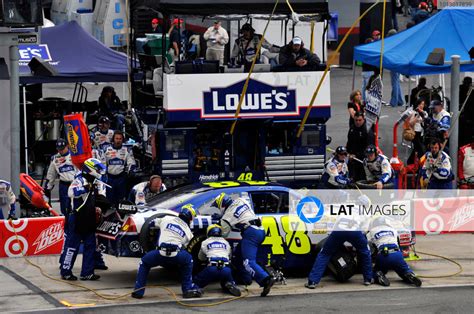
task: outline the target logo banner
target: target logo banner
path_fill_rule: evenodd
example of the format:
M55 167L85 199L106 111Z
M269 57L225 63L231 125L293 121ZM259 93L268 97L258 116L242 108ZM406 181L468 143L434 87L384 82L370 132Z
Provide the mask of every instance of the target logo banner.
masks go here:
M417 233L424 234L458 233L461 232L474 232L474 196L461 195L456 197L416 199L414 200L415 218L415 229Z
M63 245L64 237L64 217L45 217L43 218L29 218L7 221L9 220L0 220L0 257L20 257L24 255L35 255L60 254Z

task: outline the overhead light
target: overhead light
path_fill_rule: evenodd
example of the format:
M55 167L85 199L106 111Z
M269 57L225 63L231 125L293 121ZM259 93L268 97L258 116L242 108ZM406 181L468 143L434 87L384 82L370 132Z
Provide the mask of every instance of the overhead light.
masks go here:
M425 62L426 63L432 65L444 65L445 53L445 49L443 48L435 48L428 56Z

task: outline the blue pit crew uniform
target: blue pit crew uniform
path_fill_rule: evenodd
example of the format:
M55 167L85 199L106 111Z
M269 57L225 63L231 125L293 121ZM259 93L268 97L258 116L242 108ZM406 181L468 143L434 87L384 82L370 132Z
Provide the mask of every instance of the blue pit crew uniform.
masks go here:
M320 282L332 255L342 248L345 242L351 243L356 249L361 258L363 276L365 284L370 284L372 281L372 264L370 252L366 236L359 230L358 231L359 225L354 219L343 217L338 219L334 228L334 229L328 237L321 250L318 254L315 262L308 278L308 283L307 287L311 285L316 285Z
M108 184L113 188L108 188L107 193L107 197L109 201L115 204L127 197L127 182L126 177L128 172L135 170L136 164L132 152L125 146L115 147L112 145L105 148L104 153L106 160L108 179Z
M432 118L438 125L438 129L441 130L448 130L450 129L451 121L451 115L444 109L442 109L439 113L435 113Z
M380 181L384 186L384 188L388 188L391 184L393 186L393 172L390 163L389 159L385 156L379 153L374 160L370 162L366 157L364 160L364 168L367 181Z
M102 147L107 144L111 144L113 139L114 131L115 130L109 129L105 131L98 130L92 133L91 134L91 138L93 141L95 147L98 148Z
M265 233L260 220L255 214L250 204L242 198L233 201L229 199L230 204L226 207L216 206L224 211L221 219L221 223L223 230L222 234L225 238L232 229L240 230L242 238L240 245L243 263L242 265L235 265L239 268L243 267L246 271L241 271L242 281L247 284L251 283L253 278L264 290L262 296L266 295L273 284L273 279L257 262L257 252L265 238Z
M329 161L325 164L325 171L321 179L321 183L323 188L334 189L342 188L346 188L351 181L349 177L348 167L346 161L339 161L336 156Z
M68 190L78 170L77 170L72 162L71 156L69 150L63 155L58 153L52 156L50 164L47 172L46 179L46 189L51 191L54 187L54 183L59 176L59 196L61 213L66 217L71 209L71 200L68 194Z
M428 185L428 189L452 189L452 181L454 177L452 173L450 158L446 153L441 151L435 156L430 152L425 153L425 161L421 170L422 177L426 180L429 180Z
M96 238L95 234L96 224L96 220L95 201L97 194L105 195L105 186L99 182L94 185L91 178L88 182L82 173L78 173L73 182L69 188L68 193L72 200L73 205L73 209L68 219L68 228L63 251L60 258L60 272L63 279L68 279L73 276L72 271L79 249L81 242L84 244L83 253L83 258L81 272L81 279L99 279L94 273L94 268L99 254L96 250Z
M167 267L178 267L181 274L182 293L198 289L193 283L192 278L193 260L191 255L186 248L193 236L189 226L185 221L178 217L169 215L162 218L157 218L152 222L155 226L159 226L160 232L158 243L158 249L148 252L141 260L136 278L134 296L140 298L144 295L146 283L149 272L152 267L160 266Z
M198 256L199 260L208 262L207 267L203 270L194 278L194 282L201 288L203 288L212 282L219 281L224 289L226 284L230 283L231 285L235 285L230 266L231 248L229 243L224 238L211 236L202 243Z
M149 181L148 181L137 184L133 187L129 195L128 200L133 203L137 205L145 205L149 199L160 193L165 191L166 190L166 186L162 183L160 189L156 192L152 192L150 189L149 185Z
M380 284L388 286L390 284L387 278L383 278L384 282L380 282L379 276L376 272L380 272L384 275L390 270L394 270L398 275L401 278L405 281L410 281L414 276L413 272L405 261L398 245L398 235L395 229L387 225L380 225L378 226L372 227L367 235L369 242L373 244L377 249L377 254L375 258L374 276ZM421 286L421 281L417 280ZM410 282L413 283L417 285L415 282Z
M16 199L15 195L11 189L11 185L8 181L0 180L0 219L6 219L12 217L16 217L15 213L16 209L15 205Z

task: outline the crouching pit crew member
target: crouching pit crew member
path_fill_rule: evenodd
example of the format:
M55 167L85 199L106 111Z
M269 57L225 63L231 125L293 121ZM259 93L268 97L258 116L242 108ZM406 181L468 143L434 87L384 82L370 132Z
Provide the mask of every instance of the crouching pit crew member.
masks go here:
M236 229L240 230L242 238L241 244L241 253L243 261L243 265L236 265L245 268L245 272L242 272L246 284L250 284L253 278L263 289L260 296L265 297L269 293L275 281L273 277L266 272L257 262L257 252L265 238L265 233L260 220L255 214L250 205L245 199L240 198L234 201L224 193L217 196L212 205L220 210L221 214L221 223L223 230L222 234L224 237L228 235L232 229Z
M366 157L364 160L364 168L366 175L367 181L376 181L374 184L377 189L393 189L393 172L391 167L390 162L387 157L383 155L378 153L376 146L371 144L366 149Z
M452 181L454 177L452 173L451 165L450 156L440 149L442 145L440 139L436 139L431 142L430 151L425 154L425 161L421 170L422 176L425 182L427 181L428 185L427 184L428 189L452 189Z
M347 150L345 146L340 146L336 148L334 157L326 163L325 167L325 171L321 179L322 188L333 189L343 188L347 188L351 181L349 177L347 161Z
M390 224L385 217L379 217L370 223L370 229L368 235L369 240L376 249L377 251L374 269L374 275L375 282L383 286L389 286L390 282L385 275L390 270L394 270L403 281L414 285L419 288L422 284L421 280L416 276L405 261L398 245L398 236L396 230L390 226Z
M362 269L364 280L364 285L371 285L373 280L372 273L372 263L368 244L366 236L360 230L360 223L349 217L342 217L337 220L333 230L326 240L321 250L318 254L316 260L310 273L305 287L309 289L315 289L319 284L321 279L332 256L343 246L345 242L349 242L354 246L361 257Z
M67 235L65 238L64 248L60 258L60 270L61 278L65 280L77 280L77 277L73 275L72 270L82 241L84 246L83 253L82 267L80 276L81 280L97 280L101 276L94 274L94 270L96 246L96 238L95 234L96 224L96 199L100 193L105 196L105 188L101 181L106 173L105 166L97 159L90 158L83 163L82 172L77 174L68 191L69 196L72 199L73 207L67 221L68 222Z
M137 205L146 205L148 201L153 197L160 193L165 191L166 187L159 175L154 175L150 177L149 181L143 182L138 184L134 186L130 193L128 200L133 203Z
M155 219L152 223L160 228L160 235L158 241L158 248L147 253L140 261L135 284L135 289L132 293L132 297L140 299L144 296L146 283L150 269L157 266L172 267L178 266L181 273L181 281L183 296L185 298L201 297L202 293L200 289L193 283L192 278L193 260L191 254L185 249L193 237L190 227L190 224L196 215L195 211L191 204L183 206L180 211L179 216L170 215Z
M207 267L203 270L194 278L194 282L201 288L203 288L212 282L219 281L223 290L235 296L241 296L241 291L236 285L232 276L232 271L230 267L231 249L230 245L222 236L222 226L215 224L208 227L207 232L207 238L202 244L198 256L200 261L207 261Z

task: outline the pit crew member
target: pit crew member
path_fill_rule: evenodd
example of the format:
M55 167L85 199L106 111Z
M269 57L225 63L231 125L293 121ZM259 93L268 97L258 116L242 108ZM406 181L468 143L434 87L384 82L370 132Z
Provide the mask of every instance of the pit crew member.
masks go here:
M105 116L101 116L98 120L97 130L92 133L95 148L101 148L105 144L111 144L113 140L114 130L110 129L110 127L111 123L109 118Z
M474 189L474 135L471 140L471 143L464 146L460 148L458 156L458 171L459 189Z
M11 184L4 180L0 180L0 219L15 219L16 215L15 214L16 208L15 204L16 200L15 194L13 192L11 188Z
M231 246L222 236L222 226L215 224L208 227L207 232L207 239L202 244L198 256L199 260L207 262L207 267L203 270L194 278L194 282L201 288L203 288L212 282L219 281L223 290L235 296L241 296L241 291L235 284L230 266L231 253Z
M329 161L325 165L325 171L321 179L322 187L330 189L345 188L351 183L349 176L347 161L347 150L345 146L337 146L334 157Z
M137 205L146 205L147 201L158 194L165 191L166 187L159 175L154 175L150 177L149 181L143 182L138 184L134 186L129 195L128 200L133 203Z
M107 190L107 198L114 204L116 204L123 199L127 197L127 189L126 191L127 184L126 179L129 172L135 170L136 166L135 160L131 151L127 147L123 147L124 136L123 132L117 130L114 132L112 145L107 147L104 152L106 160L108 179L108 184L112 187Z
M370 223L369 230L367 236L371 244L375 247L376 251L375 263L373 277L374 275L375 282L383 286L389 286L390 282L385 275L390 270L394 270L403 281L414 285L419 288L422 284L421 280L416 276L405 261L398 245L398 235L396 230L390 226L390 222L384 217L378 217Z
M366 157L363 162L367 181L376 181L374 185L375 185L377 189L388 189L393 188L393 172L388 158L383 155L378 153L376 146L371 144L366 149Z
M454 177L452 173L450 158L444 151L440 151L441 149L441 141L438 139L434 139L430 145L430 151L425 154L425 161L421 170L422 177L425 182L428 182L428 189L452 189L452 181Z
M260 296L265 297L269 293L275 281L273 277L266 272L256 261L257 255L257 251L259 247L265 239L265 233L260 220L255 214L250 204L245 199L241 198L234 200L224 193L220 193L215 199L212 205L220 210L221 218L221 225L223 229L222 235L226 237L232 229L240 230L242 238L241 244L241 253L244 264L236 266L244 267L246 270L241 272L244 278L242 278L246 284L250 284L253 278L263 289Z
M73 275L72 271L79 249L81 242L84 244L82 267L80 277L81 280L98 280L101 276L94 274L96 247L96 238L95 234L96 224L96 199L99 194L105 195L105 188L102 182L103 178L106 173L106 168L99 160L91 158L84 162L81 172L77 174L69 188L68 194L72 200L72 211L67 219L68 224L67 233L65 240L64 248L60 258L60 270L61 278L65 280L76 281L77 277Z
M333 230L328 237L317 257L312 269L308 277L308 281L304 286L309 289L314 289L318 286L332 255L346 242L350 243L354 246L361 257L362 269L364 280L364 285L370 285L373 281L371 256L366 236L360 230L360 224L356 219L349 217L340 217L336 222Z
M49 198L55 182L59 176L59 196L61 213L66 217L71 209L71 201L68 195L68 190L78 170L77 170L72 161L67 142L60 137L56 142L57 154L53 155L47 172L45 186L45 193Z
M181 281L183 297L188 298L200 297L202 294L201 290L193 283L192 278L193 260L191 255L186 248L193 236L189 225L193 220L196 215L194 208L189 204L182 207L178 216L170 215L155 219L151 225L158 226L160 230L157 249L149 252L141 259L139 266L135 284L135 289L132 293L132 297L140 299L144 296L147 277L149 272L152 267L161 266L179 267L181 274Z

